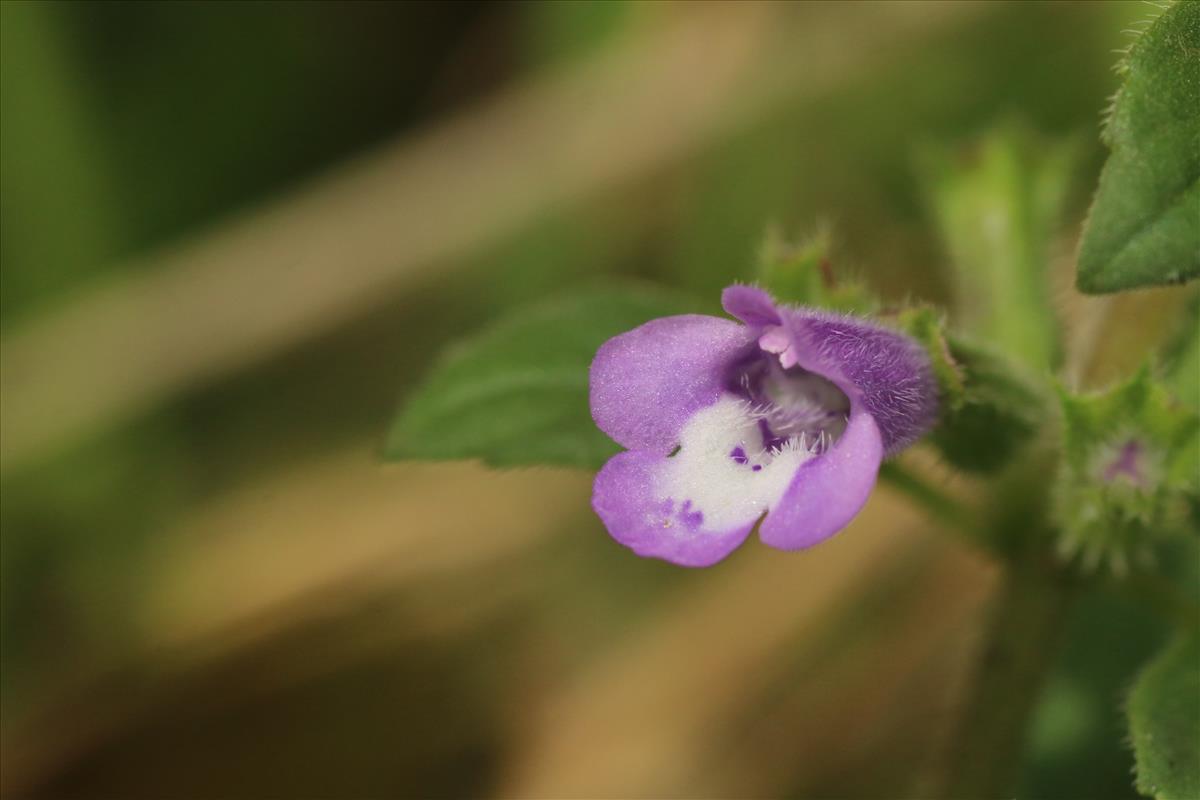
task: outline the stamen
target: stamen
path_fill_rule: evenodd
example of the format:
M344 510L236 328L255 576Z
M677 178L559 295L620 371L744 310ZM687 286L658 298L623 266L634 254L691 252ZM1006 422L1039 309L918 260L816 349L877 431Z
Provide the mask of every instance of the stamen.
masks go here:
M762 351L778 355L778 361L783 369L790 369L798 364L798 357L790 333L781 326L771 326L759 337L758 343Z
M759 339L764 352L741 363L731 375L728 385L730 391L744 399L748 416L757 424L762 449L769 454L777 454L799 437L803 437L803 452L819 454L830 448L848 425L849 399L833 383L818 375L798 367L785 368L783 354L778 359L765 353L781 349L788 353L792 342L782 327L768 329Z
M758 342L761 349L769 353L778 354L782 353L791 346L791 338L785 330L780 326L771 326L759 337Z

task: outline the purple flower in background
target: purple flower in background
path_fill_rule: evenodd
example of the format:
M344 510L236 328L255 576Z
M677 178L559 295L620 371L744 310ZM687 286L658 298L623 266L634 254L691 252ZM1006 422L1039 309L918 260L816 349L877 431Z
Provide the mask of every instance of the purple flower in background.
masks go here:
M862 320L807 308L778 306L766 292L748 286L731 286L721 296L725 310L745 324L698 314L656 319L603 344L590 369L590 401L593 418L603 431L628 450L608 460L594 481L593 506L614 538L638 553L687 566L707 566L722 559L743 542L761 517L760 539L772 546L789 551L814 545L841 530L862 508L875 482L882 459L908 446L931 427L937 414L937 388L924 350L908 337Z
M1136 438L1130 438L1118 449L1107 454L1103 460L1104 464L1101 474L1103 484L1111 484L1118 480L1123 480L1136 487L1143 488L1147 485L1146 465L1147 455L1145 445Z

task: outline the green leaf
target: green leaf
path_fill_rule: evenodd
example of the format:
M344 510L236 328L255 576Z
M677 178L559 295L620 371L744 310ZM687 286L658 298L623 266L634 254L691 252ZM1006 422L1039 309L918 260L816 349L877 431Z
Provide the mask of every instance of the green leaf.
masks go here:
M1128 702L1128 716L1136 764L1136 785L1139 791L1158 800L1193 800L1200 796L1200 634L1194 631L1172 643L1144 669L1136 681Z
M1145 286L1184 282L1200 275L1200 1L1183 0L1168 7L1132 45L1122 66L1126 81L1115 98L1103 135L1112 152L1104 169L1083 236L1078 259L1077 286L1086 293L1104 293Z
M562 465L597 468L620 449L593 424L588 403L588 368L599 346L608 339L657 317L687 312L697 307L684 296L644 286L626 286L588 291L519 310L483 332L448 349L423 383L415 390L393 424L384 455L390 460L416 459L425 460L479 459L492 466Z

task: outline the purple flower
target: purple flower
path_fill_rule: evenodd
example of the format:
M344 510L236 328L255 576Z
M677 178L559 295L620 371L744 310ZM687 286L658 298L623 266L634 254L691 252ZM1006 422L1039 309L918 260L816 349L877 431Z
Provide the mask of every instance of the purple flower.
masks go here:
M744 324L717 317L686 315L658 319L609 340L599 350L590 369L590 401L593 418L603 431L628 450L608 460L594 481L593 506L613 537L639 554L690 566L708 566L722 559L743 542L763 514L759 538L773 547L790 551L811 546L842 530L863 506L875 482L881 460L911 444L931 427L937 414L937 388L924 350L906 336L862 320L808 308L776 305L768 294L750 286L729 286L722 295L723 307Z

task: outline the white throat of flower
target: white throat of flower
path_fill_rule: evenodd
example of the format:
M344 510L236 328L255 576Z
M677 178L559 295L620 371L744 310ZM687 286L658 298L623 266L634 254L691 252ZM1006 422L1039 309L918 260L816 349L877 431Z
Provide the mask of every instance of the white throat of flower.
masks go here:
M723 531L744 525L760 516L781 498L799 467L822 451L827 443L801 435L791 439L777 449L771 450L764 447L760 422L763 414L744 400L727 392L715 403L692 416L680 433L680 448L665 464L656 481L655 494L659 501L672 500L677 508L690 500L690 511L703 513L702 530Z

